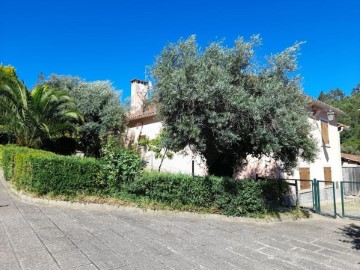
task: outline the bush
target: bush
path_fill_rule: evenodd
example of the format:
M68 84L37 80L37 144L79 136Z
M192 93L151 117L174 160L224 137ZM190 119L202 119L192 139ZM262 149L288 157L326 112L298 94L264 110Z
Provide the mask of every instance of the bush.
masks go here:
M213 178L212 182L214 183L212 191L214 195L214 200L216 207L220 209L225 215L232 216L239 216L253 214L253 213L260 214L264 214L266 211L264 198L262 194L260 184L252 180L237 180L230 178L221 178L211 177Z
M130 198L139 199L167 204L177 209L183 209L189 206L206 208L230 216L252 216L265 214L272 207L280 204L289 190L289 186L285 181L263 180L258 181L250 180L238 180L227 178L211 176L205 177L193 177L188 175L152 172L143 172L144 162L136 152L117 148L106 147L104 153L104 157L100 160L70 156L61 156L48 152L11 145L0 147L2 154L2 162L6 179L12 181L16 188L42 195L47 194L71 196L78 194L92 195L103 194L109 194L113 196L130 196Z
M175 206L186 205L209 207L212 205L211 187L211 183L208 178L193 177L188 175L151 172L145 172L134 181L127 186L127 192L134 194L148 197L153 200Z
M101 174L99 177L103 179L107 183L107 187L111 192L115 192L120 190L122 185L134 181L135 177L139 176L144 168L146 164L145 160L140 156L140 154L132 150L129 150L119 147L113 139L114 138L110 138L107 143L107 144L103 149L103 155L101 159Z
M231 178L225 178L212 176L206 177L192 177L188 175L164 173L146 172L130 183L126 187L126 192L139 196L143 196L155 201L168 204L177 207L188 205L192 206L212 208L218 209L222 213L229 216L235 216L265 214L270 207L273 206L272 200L278 201L282 201L282 198L273 198L269 196L278 196L277 189L277 181L271 181L236 180ZM273 193L266 194L269 190ZM288 185L284 182L284 186Z
M100 170L100 162L91 158L68 157L52 154L54 153L12 145L8 145L3 148L3 166L5 179L12 182L16 188L40 194L51 193L55 195L72 195L76 193L90 193L101 192L104 186L101 182L97 181L97 176Z
M40 150L32 149L24 147L13 145L7 145L3 146L2 155L2 164L5 180L9 181L15 178L17 178L13 180L18 180L17 177L22 177L30 172L26 171L29 170L27 162L30 156L46 156L53 155L52 153ZM16 173L16 177L15 176Z
M268 206L269 207L281 205L283 201L285 196L289 194L290 190L290 188L288 182L281 180L272 179L269 179L265 180L260 180L259 182L261 185L262 194L263 194L265 199Z
M2 168L2 162L3 148L5 146L1 145L0 146L0 168Z
M31 179L27 186L31 186L31 191L35 192L41 195L42 194L52 193L54 195L74 195L78 193L87 194L101 193L105 186L99 181L97 176L100 170L100 162L92 158L68 157L64 156L54 155L55 156L41 157L31 157L30 162L32 170L32 175L28 178Z

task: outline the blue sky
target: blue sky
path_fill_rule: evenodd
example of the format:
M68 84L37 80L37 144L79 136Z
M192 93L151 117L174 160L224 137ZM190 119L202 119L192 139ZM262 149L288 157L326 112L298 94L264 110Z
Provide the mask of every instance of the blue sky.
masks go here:
M130 79L135 78L144 79L145 67L153 64L156 57L167 43L196 34L199 43L203 48L212 41L225 38L225 44L231 46L238 36L243 36L247 39L254 34L260 34L264 43L257 51L257 57L279 52L298 41L306 41L301 50L299 74L303 77L304 92L317 97L321 90L328 91L337 87L349 94L354 86L360 82L360 0L325 1L307 0L297 1L231 1L227 0L217 1L119 1L112 0L92 1L77 0L19 1L0 0L1 31L0 36L0 63L13 65L17 70L19 77L24 80L29 88L33 87L40 72L47 76L53 73L79 76L89 81L107 79L112 81L117 89L123 90L123 98L130 95Z

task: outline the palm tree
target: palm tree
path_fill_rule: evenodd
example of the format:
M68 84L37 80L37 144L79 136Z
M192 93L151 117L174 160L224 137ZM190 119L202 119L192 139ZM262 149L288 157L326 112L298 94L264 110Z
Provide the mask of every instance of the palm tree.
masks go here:
M24 84L18 80L14 71L13 76L0 76L0 131L8 134L15 138L16 143L20 145L37 148L41 146L44 141L58 137L75 134L76 132L75 124L82 121L82 117L77 110L76 105L70 96L64 92L44 86L37 86L32 92L28 91Z

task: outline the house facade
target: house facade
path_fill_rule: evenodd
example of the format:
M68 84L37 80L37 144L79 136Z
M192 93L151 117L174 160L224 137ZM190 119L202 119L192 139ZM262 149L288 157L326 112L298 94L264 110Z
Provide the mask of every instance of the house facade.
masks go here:
M265 157L259 159L249 156L242 167L233 176L237 178L254 178L256 174L265 177L283 177L289 179L298 179L311 180L315 178L319 180L332 181L341 181L342 177L342 172L340 144L340 133L343 128L337 124L336 117L344 112L310 97L311 101L307 108L312 113L308 120L313 127L312 134L316 141L319 150L315 161L311 163L299 159L297 168L293 170L292 174L284 174L281 170L281 162L272 160L271 158ZM128 116L129 121L128 128L128 139L136 143L142 138L154 139L160 132L162 127L162 123L157 114L155 107L149 107L144 110L142 108L143 102L147 95L148 91L149 83L145 81L135 79L131 81L131 110ZM207 175L207 169L204 160L197 154L192 152L188 147L182 151L174 154L172 159L164 158L161 168L162 171L191 174L202 176ZM155 158L155 154L150 151L143 151L143 154L148 163L148 168L157 170L162 160ZM312 188L304 182L301 188L306 189Z

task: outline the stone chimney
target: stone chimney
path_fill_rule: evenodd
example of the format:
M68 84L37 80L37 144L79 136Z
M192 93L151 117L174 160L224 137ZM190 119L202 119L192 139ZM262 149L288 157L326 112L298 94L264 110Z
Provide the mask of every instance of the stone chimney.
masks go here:
M147 98L148 94L149 83L147 81L143 81L138 79L134 79L130 81L131 83L131 103L130 114L135 113L141 110L144 102Z

